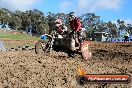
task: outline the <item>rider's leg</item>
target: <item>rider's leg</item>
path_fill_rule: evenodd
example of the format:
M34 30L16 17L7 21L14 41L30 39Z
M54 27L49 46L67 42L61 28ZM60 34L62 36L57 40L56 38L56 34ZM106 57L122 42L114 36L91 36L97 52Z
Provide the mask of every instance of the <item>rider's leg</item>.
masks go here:
M77 34L78 36L78 40L80 44L82 41L82 37L80 32L78 32Z
M76 50L77 41L76 32L74 31L73 30L70 34L71 42L71 46L72 50Z
M75 32L75 36L74 40L75 38L76 47L79 47L79 39L78 32Z

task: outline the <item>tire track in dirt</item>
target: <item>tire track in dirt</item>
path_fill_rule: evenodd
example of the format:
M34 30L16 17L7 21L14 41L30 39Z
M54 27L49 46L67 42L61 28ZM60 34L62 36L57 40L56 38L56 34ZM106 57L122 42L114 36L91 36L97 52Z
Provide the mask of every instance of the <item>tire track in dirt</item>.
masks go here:
M123 73L128 73L132 76L132 70L131 72L132 66L132 61L128 59L131 59L131 56L124 54L124 50L125 51L129 54L131 54L131 46L129 46L128 50L121 46L121 49L125 49L118 55L122 55L121 57L117 56L119 51L118 52L117 44L108 44L110 45L103 43L102 45L97 43L98 44L93 45L91 49L93 53L93 54L92 58L86 61L82 60L80 56L76 56L75 58L68 57L67 54L59 52L60 53L53 52L47 55L39 55L35 54L35 52L31 50L26 51L24 50L16 51L0 52L0 80L0 88L5 88L3 87L10 88L26 88L24 87L30 88L34 87L41 88L130 88L132 87L132 83L128 84L87 84L83 86L80 86L76 81L76 77L78 73L77 70L78 67L81 66L86 69L87 73L92 74L106 74L111 73L116 74ZM116 52L116 56L112 56L115 54Z

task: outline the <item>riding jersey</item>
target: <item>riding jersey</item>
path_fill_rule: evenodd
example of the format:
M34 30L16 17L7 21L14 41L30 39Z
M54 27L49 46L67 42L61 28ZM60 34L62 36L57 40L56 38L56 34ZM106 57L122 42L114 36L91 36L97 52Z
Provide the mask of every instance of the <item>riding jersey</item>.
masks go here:
M75 17L75 19L71 21L70 20L70 25L71 29L75 31L76 32L80 31L81 29L81 24L80 19Z

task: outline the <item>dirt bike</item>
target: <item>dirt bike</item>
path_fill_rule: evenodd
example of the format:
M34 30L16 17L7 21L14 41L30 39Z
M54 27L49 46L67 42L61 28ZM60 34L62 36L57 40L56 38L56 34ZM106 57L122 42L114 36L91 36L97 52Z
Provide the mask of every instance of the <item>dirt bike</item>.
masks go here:
M64 36L63 36L59 34L55 33L52 35L45 34L44 37L45 35L45 39L42 39L38 41L35 45L35 50L36 54L43 54L41 53L47 54L52 50L57 51L55 52L59 52L59 51L67 53L69 57L73 57L73 58L78 54L80 54L81 55L83 59L87 59L91 57L91 52L89 50L89 41L82 41L84 42L80 43L80 47L76 47L75 40L69 35L71 34L68 34ZM74 46L74 50L73 48Z

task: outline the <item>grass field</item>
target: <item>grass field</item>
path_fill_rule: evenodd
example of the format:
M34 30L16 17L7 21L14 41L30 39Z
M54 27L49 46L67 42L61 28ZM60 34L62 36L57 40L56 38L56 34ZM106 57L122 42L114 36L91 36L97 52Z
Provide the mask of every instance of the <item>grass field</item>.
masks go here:
M2 30L0 30L0 39L5 39L18 40L35 40L36 41L40 39L38 37L34 37L26 34L17 34L16 32L16 34L5 32Z
M0 30L0 41L1 39L4 43L5 48L14 48L19 46L28 45L32 46L33 47L35 45L36 41L37 41L41 38L33 36L25 34L17 33L13 32L15 33L11 32L6 32L2 30Z

